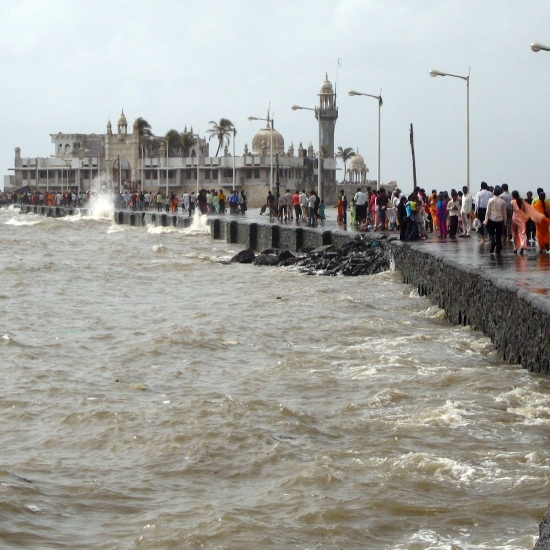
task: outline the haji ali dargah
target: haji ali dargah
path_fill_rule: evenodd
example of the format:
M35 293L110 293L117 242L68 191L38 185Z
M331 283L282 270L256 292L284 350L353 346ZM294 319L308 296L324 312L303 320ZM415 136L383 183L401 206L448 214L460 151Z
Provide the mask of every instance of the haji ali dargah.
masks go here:
M305 149L300 142L296 150L292 144L285 150L284 137L276 130L268 112L266 119L252 119L261 121L265 124L253 137L250 150L246 143L240 157L234 150L234 135L231 130L221 137L215 130L207 131L218 146L214 157L210 152L210 139L195 134L192 128L181 133L172 130L165 136L154 136L145 120L137 117L129 132L127 117L122 109L115 132L109 119L105 134L56 133L50 135L55 151L51 157L34 157L22 156L20 147L16 147L13 174L5 176L4 187L6 191L64 191L85 192L93 188L93 182L99 178L113 182L114 190L158 191L178 194L196 192L197 188L246 190L251 206L263 205L268 191L284 193L285 189L317 189L318 179L319 153L311 142ZM321 197L327 202L336 202L337 184L334 134L338 113L336 102L336 92L327 77L322 83L318 96L320 101L314 111L319 127L318 145L321 151ZM362 157L358 154L349 158L347 183L365 184L368 170ZM273 179L269 174L273 167Z

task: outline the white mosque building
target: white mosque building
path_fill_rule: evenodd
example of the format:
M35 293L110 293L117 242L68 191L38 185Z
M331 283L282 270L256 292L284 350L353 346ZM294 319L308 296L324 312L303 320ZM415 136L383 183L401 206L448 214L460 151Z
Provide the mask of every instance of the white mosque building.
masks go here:
M306 148L300 142L296 150L292 142L286 149L284 137L268 123L253 136L250 149L245 145L241 155L232 156L226 146L222 156L210 156L208 140L201 137L191 149L174 157L174 151L168 151L162 137L157 138L157 147L151 147L151 138L140 138L137 119L133 124L129 133L126 115L121 111L115 133L109 120L105 134L50 134L55 153L48 157L22 157L20 148L16 147L13 174L4 178L5 189L58 190L86 191L92 188L94 180L100 176L112 181L114 189L142 189L180 194L186 191L191 192L201 188L231 190L234 184L237 190L246 189L251 206L264 205L267 192L271 187L270 169L273 165L273 193L287 189L317 189L318 154L310 142ZM338 113L335 93L327 77L319 91L319 104L314 114L319 121L321 146L325 154L322 164L322 195L327 203L334 202L337 194L336 175L336 160L334 156L334 131ZM271 138L273 142L273 158L271 154Z

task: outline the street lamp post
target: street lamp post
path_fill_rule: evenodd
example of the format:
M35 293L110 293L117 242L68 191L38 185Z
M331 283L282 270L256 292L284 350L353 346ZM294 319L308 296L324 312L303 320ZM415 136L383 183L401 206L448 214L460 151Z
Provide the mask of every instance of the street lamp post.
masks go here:
M196 182L196 195L195 200L196 202L199 192L199 184L200 168L199 170L200 164L200 137L198 132L197 134L193 134L191 135L197 138L196 145L197 145L196 152L197 150L196 159L197 163Z
M150 136L150 140L156 141L160 141L166 144L166 156L165 154L166 162L166 198L168 198L169 194L169 175L168 166L169 148L169 144L168 139L159 138L155 136Z
M232 188L233 186L233 191L235 191L235 183L236 175L235 168L236 170L235 163L235 142L236 130L237 129L233 128L233 180L232 184L233 182Z
M442 72L434 69L430 69L429 73L431 77L444 76L448 76L458 78L466 81L467 93L467 126L466 130L467 138L467 184L468 189L470 189L470 126L469 103L469 93L470 75L464 76L447 73Z
M379 190L381 185L381 107L383 103L380 91L380 95L374 95L363 93L353 90L349 90L348 93L351 96L365 96L377 99L378 103L378 130L377 165L377 190Z
M550 47L542 44L541 43L533 42L530 46L533 52L538 52L542 50L545 51L550 51Z
M248 120L252 121L257 120L266 121L270 129L270 192L273 193L273 119L269 115L269 111L267 117L268 118L262 118L251 116L247 116Z
M322 160L321 137L321 117L319 111L318 120L318 176L317 193L320 199L322 196ZM304 107L296 105L291 105L292 110L309 110L317 113L317 108L312 108Z

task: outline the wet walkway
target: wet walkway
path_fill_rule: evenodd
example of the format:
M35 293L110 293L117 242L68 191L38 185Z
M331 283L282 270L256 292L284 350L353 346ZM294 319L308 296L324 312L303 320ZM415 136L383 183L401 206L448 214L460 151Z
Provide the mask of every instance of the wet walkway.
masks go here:
M492 278L512 283L516 286L550 300L550 255L545 253L540 254L536 244L530 245L528 250L522 255L513 254L513 244L509 242L503 243L503 249L501 254L489 254L490 245L487 241L481 245L479 236L474 232L470 238L442 239L430 234L428 240L409 243L414 249L431 253L439 257L453 261L459 264L476 267L489 273ZM336 230L357 233L349 225L345 228L336 222L336 208L327 208L326 213L327 219L321 222L318 227L323 230ZM246 220L251 223L269 223L269 217L265 215L259 215L259 210L255 209L247 212L246 216L237 216L241 220ZM274 219L273 223L288 227L296 226L307 227L305 223L298 224L294 221L285 222ZM385 232L387 234L398 238L399 232Z

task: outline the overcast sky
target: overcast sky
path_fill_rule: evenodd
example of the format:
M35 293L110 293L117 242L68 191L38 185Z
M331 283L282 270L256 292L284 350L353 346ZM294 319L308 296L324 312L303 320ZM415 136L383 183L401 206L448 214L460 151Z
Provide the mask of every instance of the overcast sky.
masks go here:
M338 61L336 146L359 148L374 179L377 171L377 105L375 99L348 96L347 89L383 95L381 181L396 180L402 189L412 188L412 166L409 139L410 122L414 125L418 184L428 190L460 188L466 181L466 82L455 78L429 78L429 68L466 76L470 70L471 183L475 191L482 179L494 185L505 182L522 191L547 186L550 169L550 52L533 53L529 46L532 40L550 44L550 3L546 0L279 0L275 2L235 0L227 1L112 0L104 1L24 0L0 3L2 85L0 89L2 132L0 159L5 175L13 165L14 147L21 146L22 156L48 156L54 152L49 133L105 133L109 117L115 126L122 107L130 124L139 116L148 120L157 136L186 125L204 134L210 120L231 119L238 130L236 150L239 155L261 125L247 120L247 115L264 116L270 102L276 128L285 138L285 147L317 141L317 124L312 112L290 110L292 103L313 107L326 72L334 86Z

